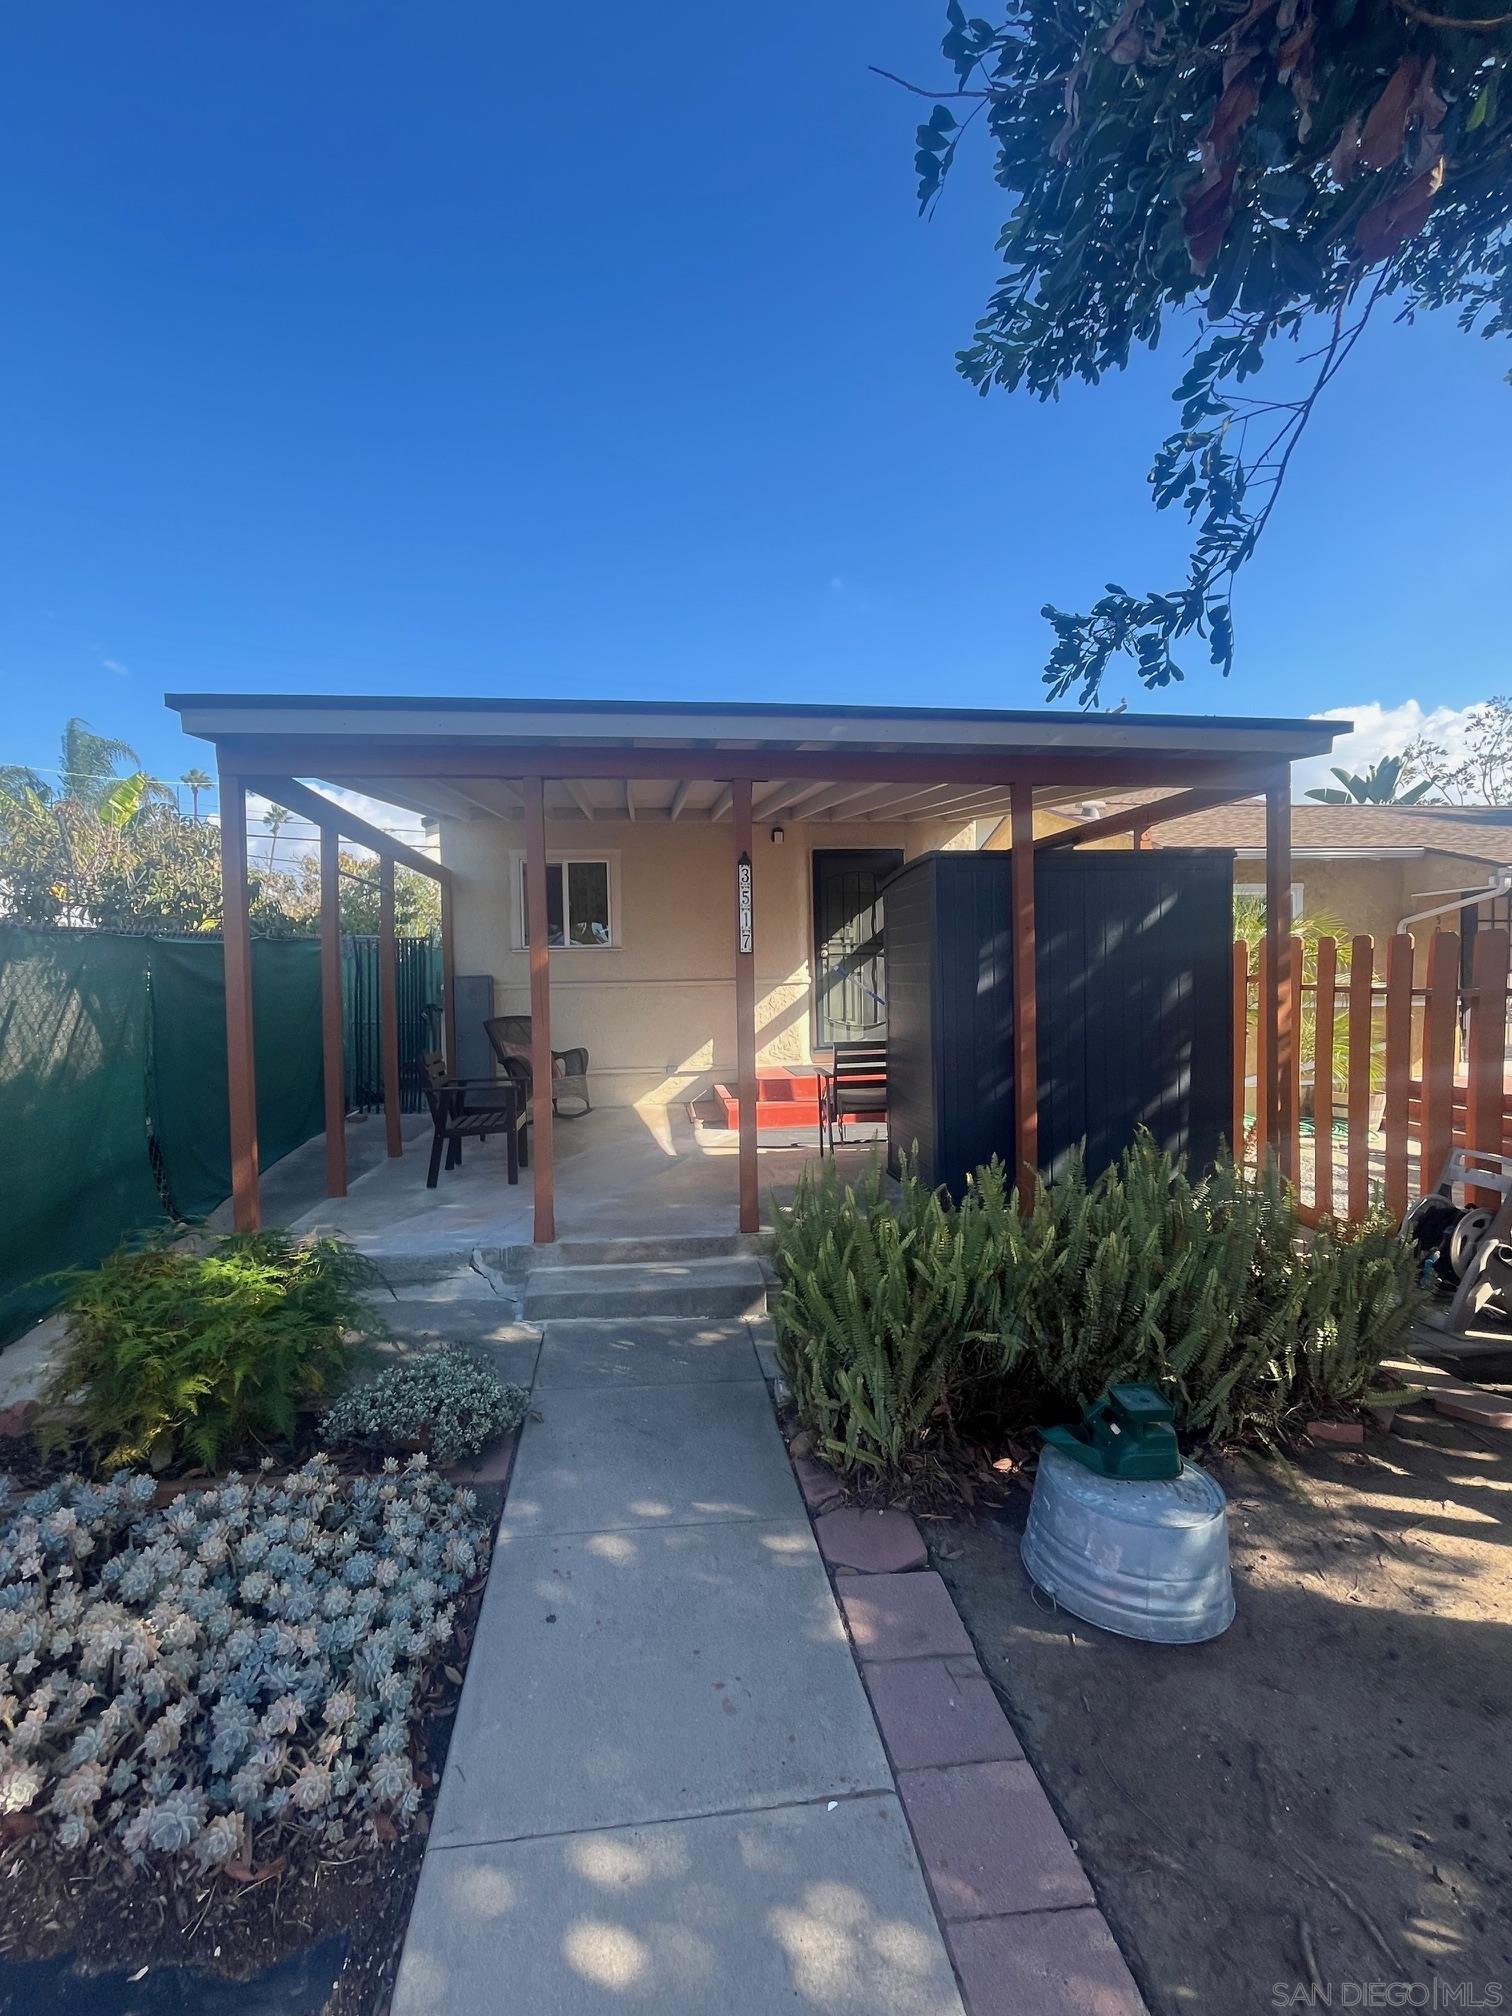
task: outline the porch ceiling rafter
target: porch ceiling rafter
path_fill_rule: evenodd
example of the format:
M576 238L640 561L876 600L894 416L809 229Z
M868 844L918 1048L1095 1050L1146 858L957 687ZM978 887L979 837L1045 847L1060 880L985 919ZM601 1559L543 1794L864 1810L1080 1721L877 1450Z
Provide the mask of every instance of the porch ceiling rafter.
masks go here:
M596 818L596 808L581 784L571 779L564 779L566 790L585 819L591 822Z
M679 818L685 807L693 786L693 779L683 779L677 783L669 808L669 820L675 821Z

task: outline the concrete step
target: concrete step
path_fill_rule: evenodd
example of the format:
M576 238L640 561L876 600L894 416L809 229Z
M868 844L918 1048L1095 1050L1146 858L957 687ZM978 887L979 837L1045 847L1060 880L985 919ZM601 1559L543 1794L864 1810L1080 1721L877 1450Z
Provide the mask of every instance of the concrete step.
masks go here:
M673 1263L747 1257L763 1258L771 1253L775 1244L772 1234L713 1233L576 1240L566 1239L547 1246L523 1244L475 1249L473 1263L507 1280L521 1280L547 1269L609 1265L634 1266L649 1263Z
M768 1273L755 1255L706 1259L645 1261L635 1264L542 1265L531 1272L524 1283L521 1314L530 1323L564 1319L636 1319L652 1317L732 1318L765 1311Z

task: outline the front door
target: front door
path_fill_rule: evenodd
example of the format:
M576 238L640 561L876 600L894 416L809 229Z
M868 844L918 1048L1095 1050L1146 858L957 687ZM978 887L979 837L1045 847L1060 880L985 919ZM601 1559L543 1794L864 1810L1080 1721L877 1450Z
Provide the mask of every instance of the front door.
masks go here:
M876 1040L885 1036L887 1022L883 906L878 892L882 883L903 864L901 849L816 849L812 856L816 1046L828 1047L837 1041Z

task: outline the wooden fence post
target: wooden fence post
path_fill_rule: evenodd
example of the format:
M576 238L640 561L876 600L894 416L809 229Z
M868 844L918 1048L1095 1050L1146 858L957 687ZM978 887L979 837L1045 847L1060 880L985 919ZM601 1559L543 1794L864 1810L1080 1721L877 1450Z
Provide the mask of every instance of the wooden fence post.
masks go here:
M1315 996L1314 1039L1314 1209L1335 1216L1333 1185L1333 1148L1335 1001L1337 961L1337 941L1327 936L1318 939Z
M1455 932L1438 931L1430 938L1424 1020L1419 1133L1419 1192L1424 1194L1436 1183L1452 1146L1455 1048L1458 1015L1459 939Z
M1249 948L1246 942L1236 941L1233 947L1232 1078L1232 1102L1230 1148L1236 1167L1243 1164L1245 1151L1246 1089L1249 1031Z
M1350 1221L1360 1221L1369 1210L1369 1115L1373 1025L1373 939L1361 934L1352 938L1348 997L1349 1007L1347 1107L1347 1210Z
M1503 1125L1509 942L1505 928L1478 929L1475 938L1467 1047L1468 1065L1466 1147L1484 1152L1504 1153ZM1489 1206L1497 1201L1494 1193L1480 1192L1479 1201Z
M1388 940L1386 972L1384 1141L1385 1149L1385 1202L1388 1210L1399 1220L1405 1213L1407 1205L1408 1102L1410 1077L1413 994L1413 941L1409 935L1397 933Z

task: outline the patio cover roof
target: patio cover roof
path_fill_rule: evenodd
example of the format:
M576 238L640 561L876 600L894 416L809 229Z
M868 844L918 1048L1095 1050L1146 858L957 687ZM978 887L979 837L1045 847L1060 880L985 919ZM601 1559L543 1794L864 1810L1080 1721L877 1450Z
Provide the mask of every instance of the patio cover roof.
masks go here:
M171 694L186 731L215 741L224 767L245 775L318 777L435 816L520 818L522 807L510 784L530 774L546 777L549 818L722 820L731 816L730 778L745 775L756 783L756 817L795 820L916 820L1002 814L1012 781L1029 784L1044 804L1120 783L1198 786L1250 782L1295 759L1325 753L1350 724L1329 720L1056 711L770 704L301 695Z

